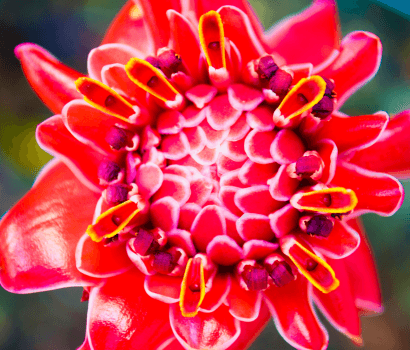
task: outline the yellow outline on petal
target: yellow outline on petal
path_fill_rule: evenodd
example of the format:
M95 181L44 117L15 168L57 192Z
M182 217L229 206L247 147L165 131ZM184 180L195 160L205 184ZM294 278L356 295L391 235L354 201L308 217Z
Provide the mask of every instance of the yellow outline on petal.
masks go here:
M331 275L333 280L332 284L328 287L324 287L317 282L311 275L309 271L308 271L293 258L289 251L288 255L292 261L303 275L318 289L322 292L326 294L334 290L339 287L340 281L337 279L334 271L329 264L328 264L322 259L307 249L305 247L295 240L294 243L299 247L314 260L319 264L329 271Z
M181 95L175 88L164 76L160 71L148 62L142 59L136 58L131 58L125 66L125 70L127 75L131 81L141 88L157 98L165 102L170 101L157 93L153 89L149 87L145 84L141 82L135 77L129 72L136 64L140 64L145 66L151 70L154 75L168 86L176 95Z
M315 75L307 78L302 78L288 93L282 101L278 108L280 112L282 107L286 103L295 92L304 84L310 81L313 81L317 83L320 89L320 90L316 97L310 102L305 105L300 109L285 118L289 120L299 115L308 110L318 103L323 97L326 89L326 83L319 75Z
M181 312L181 314L185 317L194 317L197 315L198 311L199 308L202 303L205 296L205 280L203 262L201 258L200 269L200 298L197 306L195 311L193 312L186 312L184 308L184 303L187 286L187 282L188 274L194 258L190 258L187 264L184 275L183 280L181 284L181 288L179 304Z
M111 208L103 213L97 218L95 223L93 225L89 225L87 228L86 232L94 242L100 242L105 238L110 238L114 236L119 233L122 229L124 229L129 222L134 218L137 213L141 211L140 207L137 209L129 215L127 219L122 222L117 228L117 229L112 232L101 237L99 236L98 235L94 229L94 226L98 224L102 219L111 214L118 209L130 203L131 202L135 204L138 204L130 200L128 200L116 206Z
M77 91L83 95L84 101L85 101L97 109L101 111L124 121L128 123L130 123L130 121L126 118L125 117L118 114L114 113L108 109L90 100L84 95L80 92L79 87L84 81L90 82L95 84L99 86L120 100L133 110L133 105L131 104L120 95L112 89L110 88L106 85L98 81L88 77L79 77L75 82L76 87Z
M223 68L227 69L226 68L225 46L224 33L223 23L220 14L217 12L212 10L200 16L199 22L198 29L201 46L205 55L206 60L209 66L212 67L212 65L208 51L207 43L205 42L205 38L203 28L203 24L205 19L209 17L214 17L217 22L219 30L219 39L221 51Z
M346 213L354 209L358 203L357 197L354 191L350 189L348 189L341 187L330 188L302 193L302 197L299 198L308 197L314 195L318 193L326 193L324 194L333 193L340 193L349 195L351 200L351 205L340 208L322 207L312 207L304 206L300 205L299 209L324 213L328 213L341 214Z

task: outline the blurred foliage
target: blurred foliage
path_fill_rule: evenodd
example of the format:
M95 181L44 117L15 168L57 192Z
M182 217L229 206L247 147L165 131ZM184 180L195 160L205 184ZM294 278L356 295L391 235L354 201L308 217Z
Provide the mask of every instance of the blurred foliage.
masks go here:
M18 200L31 185L36 173L51 158L35 143L35 126L51 115L34 94L26 82L13 53L14 47L19 43L29 41L40 44L67 64L82 72L86 72L86 58L89 51L101 41L104 31L124 1L120 0L38 0L34 2L18 0L0 0L0 94L2 98L0 106L0 215ZM352 97L343 107L343 111L350 115L359 115L384 110L393 115L401 110L410 108L410 92L408 85L410 70L410 23L407 19L369 0L343 0L338 3L343 35L355 30L366 30L374 33L381 38L384 48L382 64L376 77ZM365 349L380 350L407 349L410 343L410 256L410 199L406 198L400 211L394 217L384 218L370 214L365 216L365 223L378 263L385 302L386 311L381 317L362 318ZM81 295L81 289L70 289L21 296L8 293L0 288L0 348L6 350L25 349L75 349L84 339L87 304L79 302ZM309 5L309 0L253 0L251 2L266 28L285 17ZM292 349L280 338L272 321L250 349ZM330 349L356 349L347 339L336 331L325 321L330 334ZM404 182L405 189L410 194L410 182Z

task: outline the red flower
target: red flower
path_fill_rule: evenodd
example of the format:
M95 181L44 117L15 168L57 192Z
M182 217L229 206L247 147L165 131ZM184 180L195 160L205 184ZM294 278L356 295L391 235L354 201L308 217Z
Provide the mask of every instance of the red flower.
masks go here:
M101 46L91 51L88 60L89 77L74 72L35 44L21 44L15 51L33 88L56 115L37 126L37 140L44 149L57 157L44 169L29 192L1 221L1 285L10 292L27 293L71 286L84 286L84 300L89 300L86 340L80 349L203 349L246 349L272 314L280 334L297 349L326 349L329 337L312 308L313 301L332 324L357 344L362 343L359 315L381 312L381 298L372 255L357 217L368 210L388 217L398 209L404 196L401 184L389 174L406 175L410 166L406 156L408 150L409 112L404 112L390 120L385 112L351 118L337 111L345 100L376 73L381 59L381 43L374 34L354 31L341 41L335 5L331 0L316 0L308 9L265 34L248 4L242 0L220 1L207 0L187 1L169 0L154 3L129 0L112 24Z

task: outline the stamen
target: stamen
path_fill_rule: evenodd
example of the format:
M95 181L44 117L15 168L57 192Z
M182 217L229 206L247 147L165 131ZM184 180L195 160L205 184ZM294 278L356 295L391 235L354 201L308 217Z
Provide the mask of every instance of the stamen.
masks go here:
M108 160L106 160L99 164L97 175L99 179L109 183L110 182L116 180L118 177L119 172L120 174L121 168L115 162Z
M325 95L312 109L312 114L316 117L320 119L324 119L328 117L328 116L332 114L334 108L334 104L332 99L329 97Z
M158 69L160 69L160 64L158 58L151 56L149 56L145 58L145 61L152 65L154 67Z
M329 80L329 79L322 76L320 77L325 81L326 85L325 96L331 97L335 97L335 95L334 90L333 92L335 86L333 82Z
M171 74L175 73L181 70L182 62L182 60L180 56L176 54L174 50L169 49L165 49L162 53L158 55L158 59L160 68L168 78L172 75Z
M105 198L108 203L117 205L118 204L125 202L128 198L128 188L126 185L118 184L114 184L108 186L105 192Z
M259 290L263 290L267 288L267 283L268 273L265 268L261 267L253 266L246 266L244 270L241 275L247 286L249 290L255 291Z
M127 225L132 223L138 214L143 208L145 204L139 201L138 196L134 196L129 200L116 206L111 208L100 215L96 220L94 224L88 226L86 232L94 242L101 242L105 238L109 238L114 236L121 232Z
M272 265L268 265L266 266L268 270L270 276L277 287L281 287L293 281L294 281L295 277L290 266L287 262L283 261L275 261Z
M269 88L277 95L281 96L285 95L288 91L290 86L291 86L293 78L290 74L283 70L280 69L276 71L276 72L271 78L269 82Z
M204 14L200 17L199 24L199 32L200 42L207 61L208 65L216 69L222 68L226 68L225 48L224 37L224 33L223 24L220 15L215 11L209 11L208 13Z
M203 263L201 258L197 257L189 259L186 267L185 272L181 286L180 301L179 303L182 315L185 317L194 317L198 312L200 306L205 296L205 279Z
M287 254L298 269L314 286L324 293L328 293L336 289L340 283L338 279L337 279L333 270L324 260L320 258L293 238L288 238L283 244L283 250L285 254Z
M84 95L84 100L99 110L118 118L126 122L129 122L129 117L135 114L133 106L116 92L107 86L96 80L86 77L78 78L75 83L78 91Z
M137 234L133 242L133 248L134 252L143 256L151 254L156 251L159 247L159 244L155 239L153 234L142 229L140 229Z
M328 237L330 234L333 228L333 223L330 219L323 215L315 215L307 222L306 227L306 231L308 234L323 237Z
M128 141L128 137L127 133L124 129L114 126L109 129L109 130L105 138L106 142L110 145L111 148L115 150L119 150L127 145Z
M304 210L331 214L334 213L345 213L354 209L358 202L357 196L353 190L340 187L333 188L330 188L307 192L301 192L297 193L291 198L290 202L293 207L299 210Z
M308 155L310 156L303 156L299 158L296 162L296 174L305 177L309 177L319 170L321 165L321 160L317 157L313 155Z
M257 68L257 72L260 80L262 80L269 81L272 77L277 72L279 68L274 61L272 57L273 56L265 56L260 58Z
M118 241L119 240L119 236L117 235L114 236L109 238L104 238L103 243L104 241L104 246L106 246L110 245L110 244Z
M309 110L323 98L326 87L325 81L319 76L315 75L307 78L302 78L291 90L282 101L275 113L276 114L282 115L289 120L296 117ZM274 80L278 73L277 72L270 81Z
M172 254L168 252L157 252L154 254L154 258L152 264L153 269L159 273L163 274L167 274L171 273L175 266L174 258Z
M182 103L183 99L179 93L165 77L160 71L148 62L144 60L136 58L132 58L125 67L126 72L129 78L138 86L159 99L165 102L177 102Z

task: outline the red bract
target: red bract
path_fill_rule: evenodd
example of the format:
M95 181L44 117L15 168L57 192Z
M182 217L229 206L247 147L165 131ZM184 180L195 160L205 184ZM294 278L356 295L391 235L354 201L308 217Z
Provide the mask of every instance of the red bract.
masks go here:
M70 69L35 44L23 44L15 48L29 82L46 104L57 114L37 126L37 140L44 149L57 157L41 173L30 191L1 221L1 283L5 289L19 294L71 286L84 286L84 300L89 299L86 339L80 349L245 349L272 316L279 332L296 349L326 349L329 336L311 307L314 302L330 322L357 344L362 343L359 315L381 312L382 304L373 258L357 216L370 211L387 217L397 211L403 200L403 188L391 174L406 176L410 165L407 160L409 116L408 110L390 120L386 113L349 117L337 111L344 101L375 74L381 61L381 43L373 33L353 32L341 40L334 1L316 0L308 9L265 34L246 1L170 0L154 2L129 0L114 21L101 45L89 52L87 77Z

